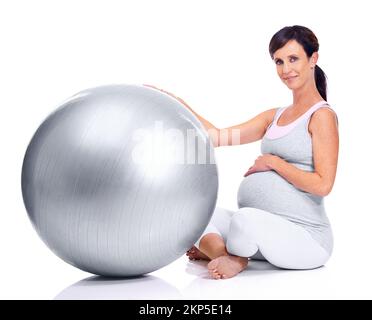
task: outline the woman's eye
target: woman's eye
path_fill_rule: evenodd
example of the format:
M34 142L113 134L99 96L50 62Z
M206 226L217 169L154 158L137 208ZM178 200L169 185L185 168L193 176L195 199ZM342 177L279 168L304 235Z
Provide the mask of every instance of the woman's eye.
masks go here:
M291 57L290 60L292 62L296 61L298 59L295 57Z

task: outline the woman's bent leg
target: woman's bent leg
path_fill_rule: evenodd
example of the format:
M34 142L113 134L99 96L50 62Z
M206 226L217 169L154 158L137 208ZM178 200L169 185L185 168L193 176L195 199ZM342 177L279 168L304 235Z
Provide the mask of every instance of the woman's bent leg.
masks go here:
M329 257L329 255L323 247L313 239L309 232L303 228L277 215L259 209L251 208L243 208L234 214L231 220L229 232L227 238L227 251L232 254L243 257L252 257L259 250L265 258L272 264L278 267L288 269L311 269L319 267L325 264Z

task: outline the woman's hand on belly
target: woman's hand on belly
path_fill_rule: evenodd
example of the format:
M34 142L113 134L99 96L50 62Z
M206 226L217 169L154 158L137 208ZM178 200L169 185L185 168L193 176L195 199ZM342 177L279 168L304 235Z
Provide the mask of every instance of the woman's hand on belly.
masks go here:
M258 172L268 171L272 170L272 164L274 160L277 156L275 156L271 154L266 154L259 156L255 161L254 165L250 167L248 171L244 174L244 178L245 177L253 173Z

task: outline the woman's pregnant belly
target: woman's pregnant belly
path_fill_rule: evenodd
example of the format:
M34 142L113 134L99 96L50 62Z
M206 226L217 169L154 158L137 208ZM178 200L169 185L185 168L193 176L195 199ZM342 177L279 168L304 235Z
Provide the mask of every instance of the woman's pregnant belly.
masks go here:
M244 207L251 207L261 209L267 211L284 215L295 220L305 220L304 223L309 222L315 222L320 215L325 214L323 204L322 197L311 194L298 189L274 171L265 171L251 174L244 178L240 185L238 193L238 204L239 208Z

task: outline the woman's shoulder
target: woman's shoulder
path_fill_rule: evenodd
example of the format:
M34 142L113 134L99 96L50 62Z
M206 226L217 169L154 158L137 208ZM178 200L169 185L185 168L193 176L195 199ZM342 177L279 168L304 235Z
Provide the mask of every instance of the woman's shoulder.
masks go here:
M336 111L328 104L324 104L315 110L311 116L311 118L315 120L315 121L328 122L336 121L337 125L338 123L338 119Z
M324 126L329 127L333 124L335 123L337 128L339 123L337 115L333 108L327 104L324 105L320 107L311 114L309 121L309 132L312 132L317 126L322 127Z
M272 123L277 116L281 110L285 109L285 107L273 107L275 108L271 108L264 111L263 114L265 114L265 115L267 119L268 123Z

